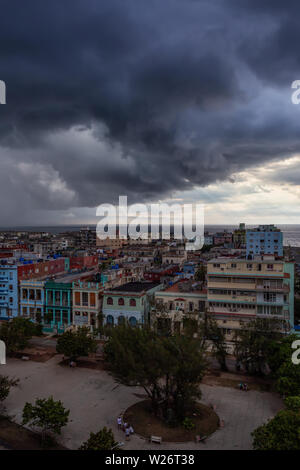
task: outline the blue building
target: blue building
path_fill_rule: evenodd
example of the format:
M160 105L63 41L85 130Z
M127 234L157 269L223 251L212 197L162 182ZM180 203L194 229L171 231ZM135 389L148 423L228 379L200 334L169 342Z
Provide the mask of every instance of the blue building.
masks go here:
M195 273L197 268L197 264L193 262L185 262L183 266L183 270L184 274L191 277L194 276Z
M44 293L44 287L45 281L37 279L30 280L20 280L20 314L25 317L28 317L35 321L39 318L43 321L44 313L44 306L45 302Z
M248 259L253 259L254 256L259 255L273 255L279 257L283 257L283 236L282 232L278 228L273 225L260 225L258 228L247 230L246 235L246 255Z
M17 266L13 264L5 264L4 260L0 266L0 320L6 320L10 318L18 316L18 277Z

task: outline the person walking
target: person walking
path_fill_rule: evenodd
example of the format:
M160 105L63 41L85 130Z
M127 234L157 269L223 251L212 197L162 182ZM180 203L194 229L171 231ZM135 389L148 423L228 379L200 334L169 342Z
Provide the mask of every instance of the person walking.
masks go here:
M123 425L122 421L123 421L121 416L120 415L117 419L117 421L118 429L122 429L122 423Z

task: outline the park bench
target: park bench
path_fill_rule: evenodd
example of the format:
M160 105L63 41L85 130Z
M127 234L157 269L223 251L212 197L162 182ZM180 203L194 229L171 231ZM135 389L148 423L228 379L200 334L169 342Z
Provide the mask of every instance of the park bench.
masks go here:
M149 440L152 444L153 441L153 443L157 443L161 444L162 440L162 437L152 435Z
M205 439L206 440L208 436L207 435L203 436L197 435L195 438L196 443L202 442L205 443Z

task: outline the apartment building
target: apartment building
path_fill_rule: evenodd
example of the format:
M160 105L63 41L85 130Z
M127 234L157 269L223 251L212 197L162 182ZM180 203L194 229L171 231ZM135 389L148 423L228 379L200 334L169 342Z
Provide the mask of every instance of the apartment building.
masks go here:
M187 252L185 249L181 250L182 249L171 249L165 253L163 253L162 258L162 263L165 264L175 264L179 266L181 266L186 262L187 258Z
M52 331L55 329L59 333L64 332L66 328L72 325L73 321L73 297L72 292L73 282L81 280L82 281L86 280L93 275L96 274L96 270L93 272L79 272L70 274L66 274L58 277L54 280L47 280L44 285L45 306L44 311L44 331Z
M248 259L253 259L257 255L273 255L277 257L283 257L283 236L282 232L278 228L273 225L261 225L257 228L246 231L246 255Z
M14 264L7 264L6 261L2 261L2 264L0 264L0 320L6 320L10 318L18 316L18 302L19 298L18 291L18 275L17 266Z
M216 246L220 246L226 244L231 244L232 242L232 233L230 233L226 231L222 232L218 232L213 235L213 244Z
M44 288L45 280L30 279L32 280L21 280L19 287L20 291L19 302L19 312L21 316L28 317L35 321L38 316L44 322L44 307L45 303Z
M207 292L201 283L192 282L192 281L181 280L164 290L155 293L155 314L157 326L157 331L166 330L173 334L182 332L184 325L184 321L186 318L190 318L200 321L206 309L207 297Z
M280 318L287 321L292 328L294 324L294 263L278 260L271 256L259 260L255 260L219 258L208 261L207 266L207 291L208 312L215 317L220 327L225 329L229 339L231 338L234 330L240 328L243 322L258 318Z
M98 327L98 316L102 310L103 288L102 284L98 282L78 280L72 283L73 317L73 325L78 326L86 326L93 329Z

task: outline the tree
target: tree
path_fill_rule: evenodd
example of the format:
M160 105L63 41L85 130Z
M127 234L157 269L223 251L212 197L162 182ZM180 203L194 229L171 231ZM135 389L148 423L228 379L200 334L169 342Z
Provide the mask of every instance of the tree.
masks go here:
M118 445L114 438L114 435L111 429L105 427L96 433L91 432L88 440L82 444L79 450L92 450L96 451L107 450L119 450Z
M291 357L293 352L292 345L294 341L299 340L299 336L292 334L282 338L278 341L272 341L269 346L268 355L268 364L271 370L272 375L276 380L276 387L279 393L284 396L293 396L300 395L300 365L293 364Z
M280 368L278 371L278 377L276 385L277 390L281 395L286 397L290 396L299 395L300 397L300 365L293 364L290 357Z
M0 339L4 341L6 345L7 352L12 353L25 348L28 344L29 339L38 332L37 325L27 318L17 317L7 322L3 322L0 326Z
M268 346L267 357L267 362L273 376L278 378L278 372L281 366L287 361L291 360L292 349L291 344L300 337L294 334L290 334L290 335L282 337L278 340L271 340Z
M28 402L24 406L22 418L23 418L22 423L24 425L28 424L33 427L41 428L43 441L48 432L51 432L57 434L61 434L62 427L66 426L68 422L70 410L66 410L61 401L55 401L51 395L48 399L37 399L34 406Z
M0 375L0 404L8 397L11 387L17 386L19 382L19 379L11 379L7 376Z
M153 412L165 419L172 414L175 420L182 420L188 408L192 406L197 398L200 398L199 384L205 371L206 364L198 341L188 336L159 336L152 330L145 328L135 328L125 325L112 328L110 339L106 344L104 350L105 357L116 380L123 384L143 387L151 402Z
M212 345L212 353L219 363L222 370L226 371L228 370L226 362L226 358L228 354L227 351L225 334L223 329L218 327L217 322L208 314L206 314L203 325L204 330L204 334L207 339L211 341Z
M84 327L81 327L74 331L67 331L61 335L58 339L56 348L57 352L66 356L75 361L79 356L87 356L91 353L96 352L97 348L97 343L93 336L88 328Z
M253 438L253 448L256 450L300 450L300 397L291 397L285 400L286 409L279 411L276 416L265 424L256 429L252 434Z
M197 270L194 276L195 281L204 282L205 282L206 276L206 268L204 264L201 264L199 268Z
M235 353L237 361L241 363L245 367L246 371L252 374L265 375L270 346L275 341L279 341L282 337L282 321L277 319L258 318L245 324L241 329L236 331L235 336Z

